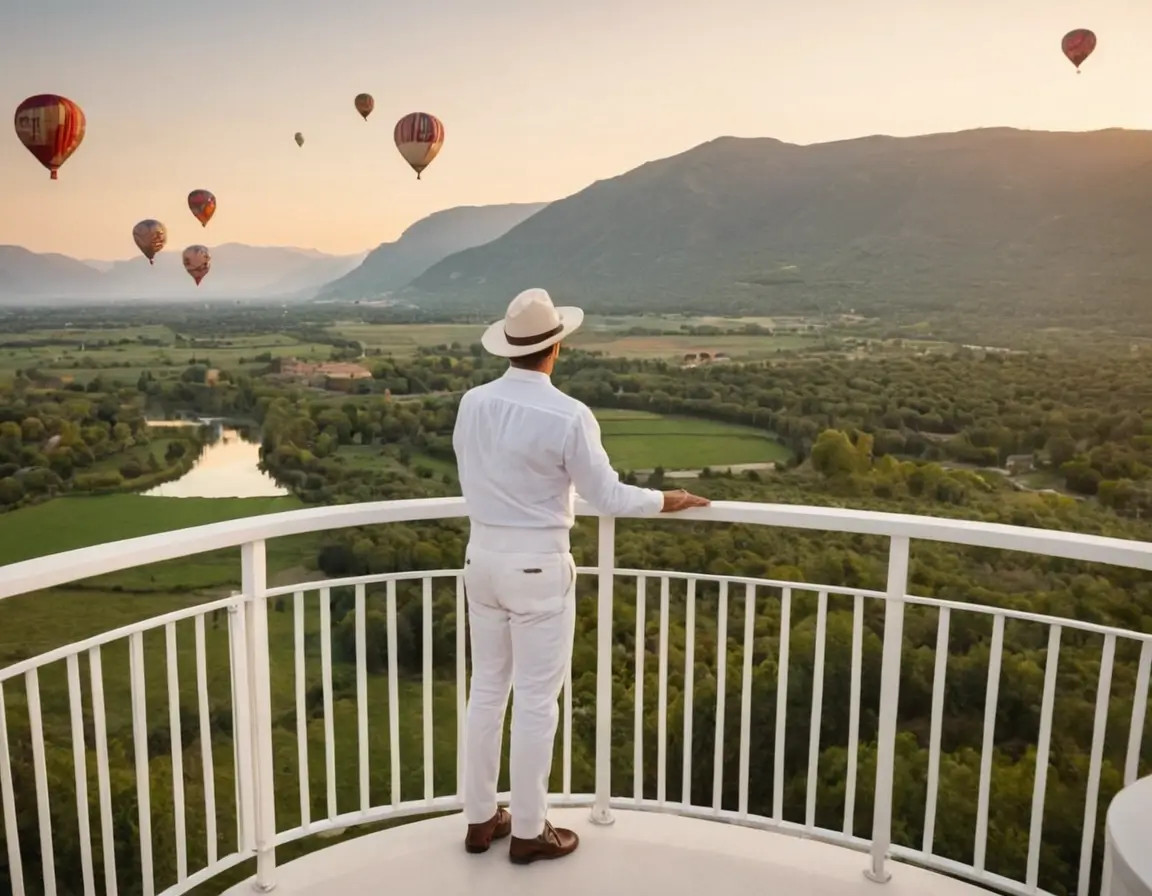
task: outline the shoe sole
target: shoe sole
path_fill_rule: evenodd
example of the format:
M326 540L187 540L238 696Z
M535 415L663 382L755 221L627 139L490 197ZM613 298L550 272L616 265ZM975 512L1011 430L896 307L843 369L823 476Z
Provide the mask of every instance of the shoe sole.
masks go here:
M575 848L569 851L550 854L539 853L520 856L510 854L509 859L512 864L523 865L527 865L537 861L547 861L554 860L568 856L575 852Z

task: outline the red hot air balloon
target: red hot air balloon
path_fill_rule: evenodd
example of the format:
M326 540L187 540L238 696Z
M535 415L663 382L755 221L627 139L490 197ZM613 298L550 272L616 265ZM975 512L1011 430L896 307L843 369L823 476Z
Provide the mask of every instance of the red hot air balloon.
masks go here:
M397 122L394 131L394 140L400 154L416 172L419 180L423 170L436 158L444 142L445 130L441 121L431 114L420 112L408 114Z
M1080 72L1080 67L1087 58L1092 54L1096 47L1097 39L1093 31L1086 29L1076 29L1067 33L1062 40L1062 52L1076 68L1078 75Z
M354 104L356 109L366 121L374 109L374 99L370 94L362 93L355 97Z
M188 205L195 218L205 227L213 216L216 209L217 203L215 196L208 190L199 189L191 192L188 197Z
M58 170L83 142L86 128L86 118L79 106L67 98L51 94L31 96L18 105L14 118L14 125L17 136L25 146L50 173L51 180L58 180Z

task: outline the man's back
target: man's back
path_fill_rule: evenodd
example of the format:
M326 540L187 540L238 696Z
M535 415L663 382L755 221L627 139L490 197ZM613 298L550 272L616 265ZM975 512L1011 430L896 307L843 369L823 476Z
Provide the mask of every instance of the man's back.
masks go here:
M659 513L662 503L662 493L623 485L614 471L601 444L599 427L587 406L556 389L545 373L511 367L502 378L469 391L461 400L453 438L461 484L473 525L521 528L570 528L573 523L573 487L600 511L610 515Z
M584 405L556 389L544 373L511 368L503 377L467 392L461 401L453 439L463 494L469 503L470 517L486 525L520 527L566 527L571 525L572 480L564 465L565 442Z

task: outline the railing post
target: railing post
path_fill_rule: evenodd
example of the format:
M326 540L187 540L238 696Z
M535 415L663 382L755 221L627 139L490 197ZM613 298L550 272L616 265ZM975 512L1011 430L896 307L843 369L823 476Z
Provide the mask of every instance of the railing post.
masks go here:
M257 864L254 888L263 893L276 888L274 773L271 724L269 646L268 642L266 549L264 540L242 544L242 587L244 598L246 664L248 677L249 716L252 727L250 742L252 778L252 816Z
M891 877L885 866L891 842L891 832L895 745L903 637L903 623L908 571L910 542L906 536L892 536L890 543L885 611L874 803L870 867L863 872L868 879L878 883L886 883Z
M611 793L611 727L612 695L613 605L615 562L615 517L600 516L598 535L597 685L596 703L595 798L591 813L591 822L601 825L610 825L615 821L609 805Z

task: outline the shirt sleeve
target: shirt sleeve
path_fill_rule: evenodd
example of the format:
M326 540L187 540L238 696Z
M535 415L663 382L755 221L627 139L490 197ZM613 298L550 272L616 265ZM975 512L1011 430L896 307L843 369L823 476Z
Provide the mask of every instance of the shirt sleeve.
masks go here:
M663 495L660 491L628 485L621 481L602 445L600 428L591 410L584 406L571 426L565 443L564 454L565 467L573 482L577 493L602 513L609 516L654 515L660 512L663 506Z

